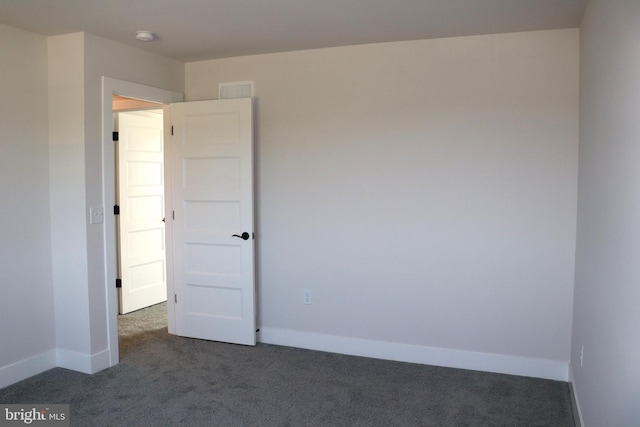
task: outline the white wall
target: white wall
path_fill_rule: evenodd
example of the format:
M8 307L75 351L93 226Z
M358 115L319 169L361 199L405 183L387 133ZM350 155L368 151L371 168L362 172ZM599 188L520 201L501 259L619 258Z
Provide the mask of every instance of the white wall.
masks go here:
M77 359L90 352L89 322L87 323L89 298L86 284L88 280L87 269L86 222L84 208L86 204L85 169L84 118L83 114L84 98L84 71L83 34L78 33L48 38L49 94L49 127L51 202L52 244L53 272L56 309L56 336L62 367L72 367Z
M51 367L55 366L55 341L54 312L50 242L48 159L47 133L48 129L47 108L47 40L43 37L0 24L0 77L0 196L0 278L0 388Z
M640 417L638 402L640 378L638 363L640 356L639 324L640 275L640 133L640 2L633 0L608 1L590 0L581 27L581 70L579 194L573 341L571 360L574 388L578 397L585 426L636 426ZM579 358L584 345L583 367Z
M255 80L257 103L257 201L259 322L263 341L358 354L563 379L567 379L570 342L575 234L578 124L578 30L562 30L344 47L186 63L186 100L215 99L219 82ZM302 304L303 288L313 291L313 305Z
M101 76L110 77L164 89L183 92L185 64L85 33L67 35L51 37L49 41L51 110L51 178L54 274L59 365L86 372L94 372L109 366L107 297L104 261L105 236L104 224L89 224L89 208L104 206L106 216L110 214L114 201L103 201L102 90Z

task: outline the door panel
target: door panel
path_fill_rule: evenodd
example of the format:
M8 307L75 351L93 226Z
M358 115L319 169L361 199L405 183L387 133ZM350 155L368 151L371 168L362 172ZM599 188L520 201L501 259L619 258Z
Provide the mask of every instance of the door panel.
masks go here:
M255 346L254 240L238 238L244 232L253 234L253 216L252 99L247 98L171 104L171 117L173 132L171 144L172 171L173 245L173 274L175 295L176 333L183 336Z
M163 141L163 121L162 114L157 112L129 112L118 114L119 139L118 144L118 203L120 207L120 215L118 216L119 270L122 286L119 290L119 310L122 315L166 300L165 226L163 221L164 209Z

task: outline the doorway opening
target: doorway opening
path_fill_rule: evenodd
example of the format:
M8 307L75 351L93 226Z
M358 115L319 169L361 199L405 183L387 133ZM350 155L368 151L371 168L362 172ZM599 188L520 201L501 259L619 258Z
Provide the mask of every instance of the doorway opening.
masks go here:
M183 101L183 94L153 87L106 77L102 77L102 104L103 192L103 202L105 207L116 206L116 153L113 141L113 129L114 95L118 101L136 103L141 101L153 103L149 107L163 110L165 118L168 118L168 104ZM116 215L105 215L103 233L105 245L104 257L106 296L106 317L108 337L108 366L114 366L119 363L118 314L119 310L118 291L116 287L118 276ZM165 310L169 332L172 332L173 306L168 306ZM168 120L164 120L163 134L168 134ZM172 282L168 281L167 290L172 293ZM120 104L119 108L127 109ZM136 109L135 105L128 107ZM167 205L171 202L166 200Z
M162 104L114 95L112 100L115 161L116 231L118 306L118 337L121 356L145 342L145 336L154 333L166 332L167 326L166 300L167 292L165 236L164 157L164 133Z

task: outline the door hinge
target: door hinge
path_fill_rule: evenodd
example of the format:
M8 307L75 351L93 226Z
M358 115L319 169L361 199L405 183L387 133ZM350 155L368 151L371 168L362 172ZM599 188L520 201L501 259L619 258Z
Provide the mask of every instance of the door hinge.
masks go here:
M177 294L174 294L174 302L177 304L178 301Z
M114 205L114 215L119 215L120 213L120 209L119 205Z
M116 288L121 288L122 286L122 280L120 279L116 279Z
M174 128L172 124L171 129L171 134L173 137L174 133Z
M112 134L112 140L115 142L119 141L119 132L115 131Z

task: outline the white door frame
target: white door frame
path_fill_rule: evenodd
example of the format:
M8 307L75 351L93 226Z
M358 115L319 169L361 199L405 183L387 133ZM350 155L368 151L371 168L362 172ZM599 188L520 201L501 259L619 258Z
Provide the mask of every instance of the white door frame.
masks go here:
M165 135L171 135L168 126L169 109L168 104L183 101L184 94L102 76L102 146L103 166L102 164L104 218L103 237L105 244L104 257L106 292L106 305L108 337L109 367L119 364L118 329L117 325L118 301L115 285L117 267L116 250L116 233L115 218L112 212L112 208L115 203L115 163L114 148L112 138L113 126L112 96L118 95L125 97L164 104L165 126ZM173 307L168 304L169 325L173 326ZM171 282L168 286L169 295L173 294ZM165 150L165 164L168 165L167 156L169 150ZM167 194L166 205L170 206L169 194Z

